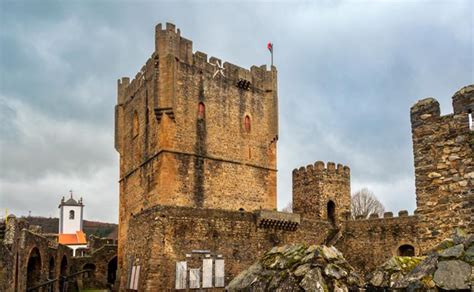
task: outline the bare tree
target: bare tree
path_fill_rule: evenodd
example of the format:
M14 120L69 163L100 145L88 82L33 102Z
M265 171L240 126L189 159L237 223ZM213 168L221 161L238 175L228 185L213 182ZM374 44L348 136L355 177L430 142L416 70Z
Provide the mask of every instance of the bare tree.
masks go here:
M293 211L293 206L291 201L280 211L288 213L292 213Z
M351 201L351 212L352 218L355 218L361 214L364 218L368 218L371 214L375 213L382 217L385 210L385 208L381 202L377 198L374 193L367 188L362 188L353 194Z

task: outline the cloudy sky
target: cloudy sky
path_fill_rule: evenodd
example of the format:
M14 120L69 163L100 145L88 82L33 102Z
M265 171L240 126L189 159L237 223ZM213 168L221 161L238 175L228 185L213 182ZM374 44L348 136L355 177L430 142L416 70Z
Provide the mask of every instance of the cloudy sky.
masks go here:
M433 95L441 102L443 115L452 112L450 98L457 89L473 82L473 1L330 1L305 2L224 2L79 1L67 2L33 1L0 1L0 207L18 215L56 216L59 199L71 189L85 200L85 218L118 222L118 156L113 146L113 111L116 98L116 80L122 76L134 76L154 49L154 26L160 22L173 22L181 29L182 35L193 41L194 48L243 67L270 63L266 43L272 40L275 50L274 60L279 72L280 136L278 150L278 202L280 209L291 200L291 169L320 160L346 164L351 167L352 191L365 186L373 190L389 211L407 209L412 213L416 206L409 109L419 99Z

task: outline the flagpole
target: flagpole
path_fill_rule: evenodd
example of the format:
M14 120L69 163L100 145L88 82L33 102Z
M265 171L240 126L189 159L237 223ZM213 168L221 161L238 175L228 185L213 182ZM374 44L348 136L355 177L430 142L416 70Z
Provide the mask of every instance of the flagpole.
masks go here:
M273 44L272 44L271 59L271 69L273 66L273 52L274 48L273 50Z

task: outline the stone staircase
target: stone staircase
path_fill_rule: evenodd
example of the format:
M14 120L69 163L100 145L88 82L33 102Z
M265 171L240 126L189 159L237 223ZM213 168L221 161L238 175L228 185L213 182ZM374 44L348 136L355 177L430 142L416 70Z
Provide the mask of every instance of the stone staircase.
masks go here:
M336 228L331 229L326 239L325 244L327 246L331 246L335 245L342 236L343 234L343 228L338 227L334 227Z

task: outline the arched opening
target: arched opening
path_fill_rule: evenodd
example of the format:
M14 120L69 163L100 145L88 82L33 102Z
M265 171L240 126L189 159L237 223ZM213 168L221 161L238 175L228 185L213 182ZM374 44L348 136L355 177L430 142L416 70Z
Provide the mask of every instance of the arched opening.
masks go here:
M327 203L327 220L333 225L337 224L336 223L336 207L335 203L331 200Z
M249 116L247 114L244 119L244 127L246 132L249 133L250 133L251 129L251 121Z
M135 111L133 116L132 127L132 138L138 136L139 130L139 121L137 112Z
M198 106L198 119L204 119L205 117L205 106L203 102L200 102Z
M402 245L398 248L398 256L407 256L412 257L410 256L415 256L415 249L412 245L406 244Z
M117 262L117 257L115 257L111 259L108 264L107 275L107 283L112 285L114 284L116 280Z
M93 279L95 276L96 267L95 264L91 263L88 263L83 266L83 270L88 272L83 273L83 279Z
M54 257L51 256L49 262L49 269L48 278L50 279L54 279L55 277L55 261Z
M35 246L30 253L27 264L27 287L29 288L34 287L34 286L39 284L41 280L41 258L39 250Z
M75 212L72 210L70 210L69 213L69 219L74 219L75 217Z
M60 291L66 291L67 289L67 278L68 264L66 256L64 255L62 258L60 268L60 277L59 281Z

